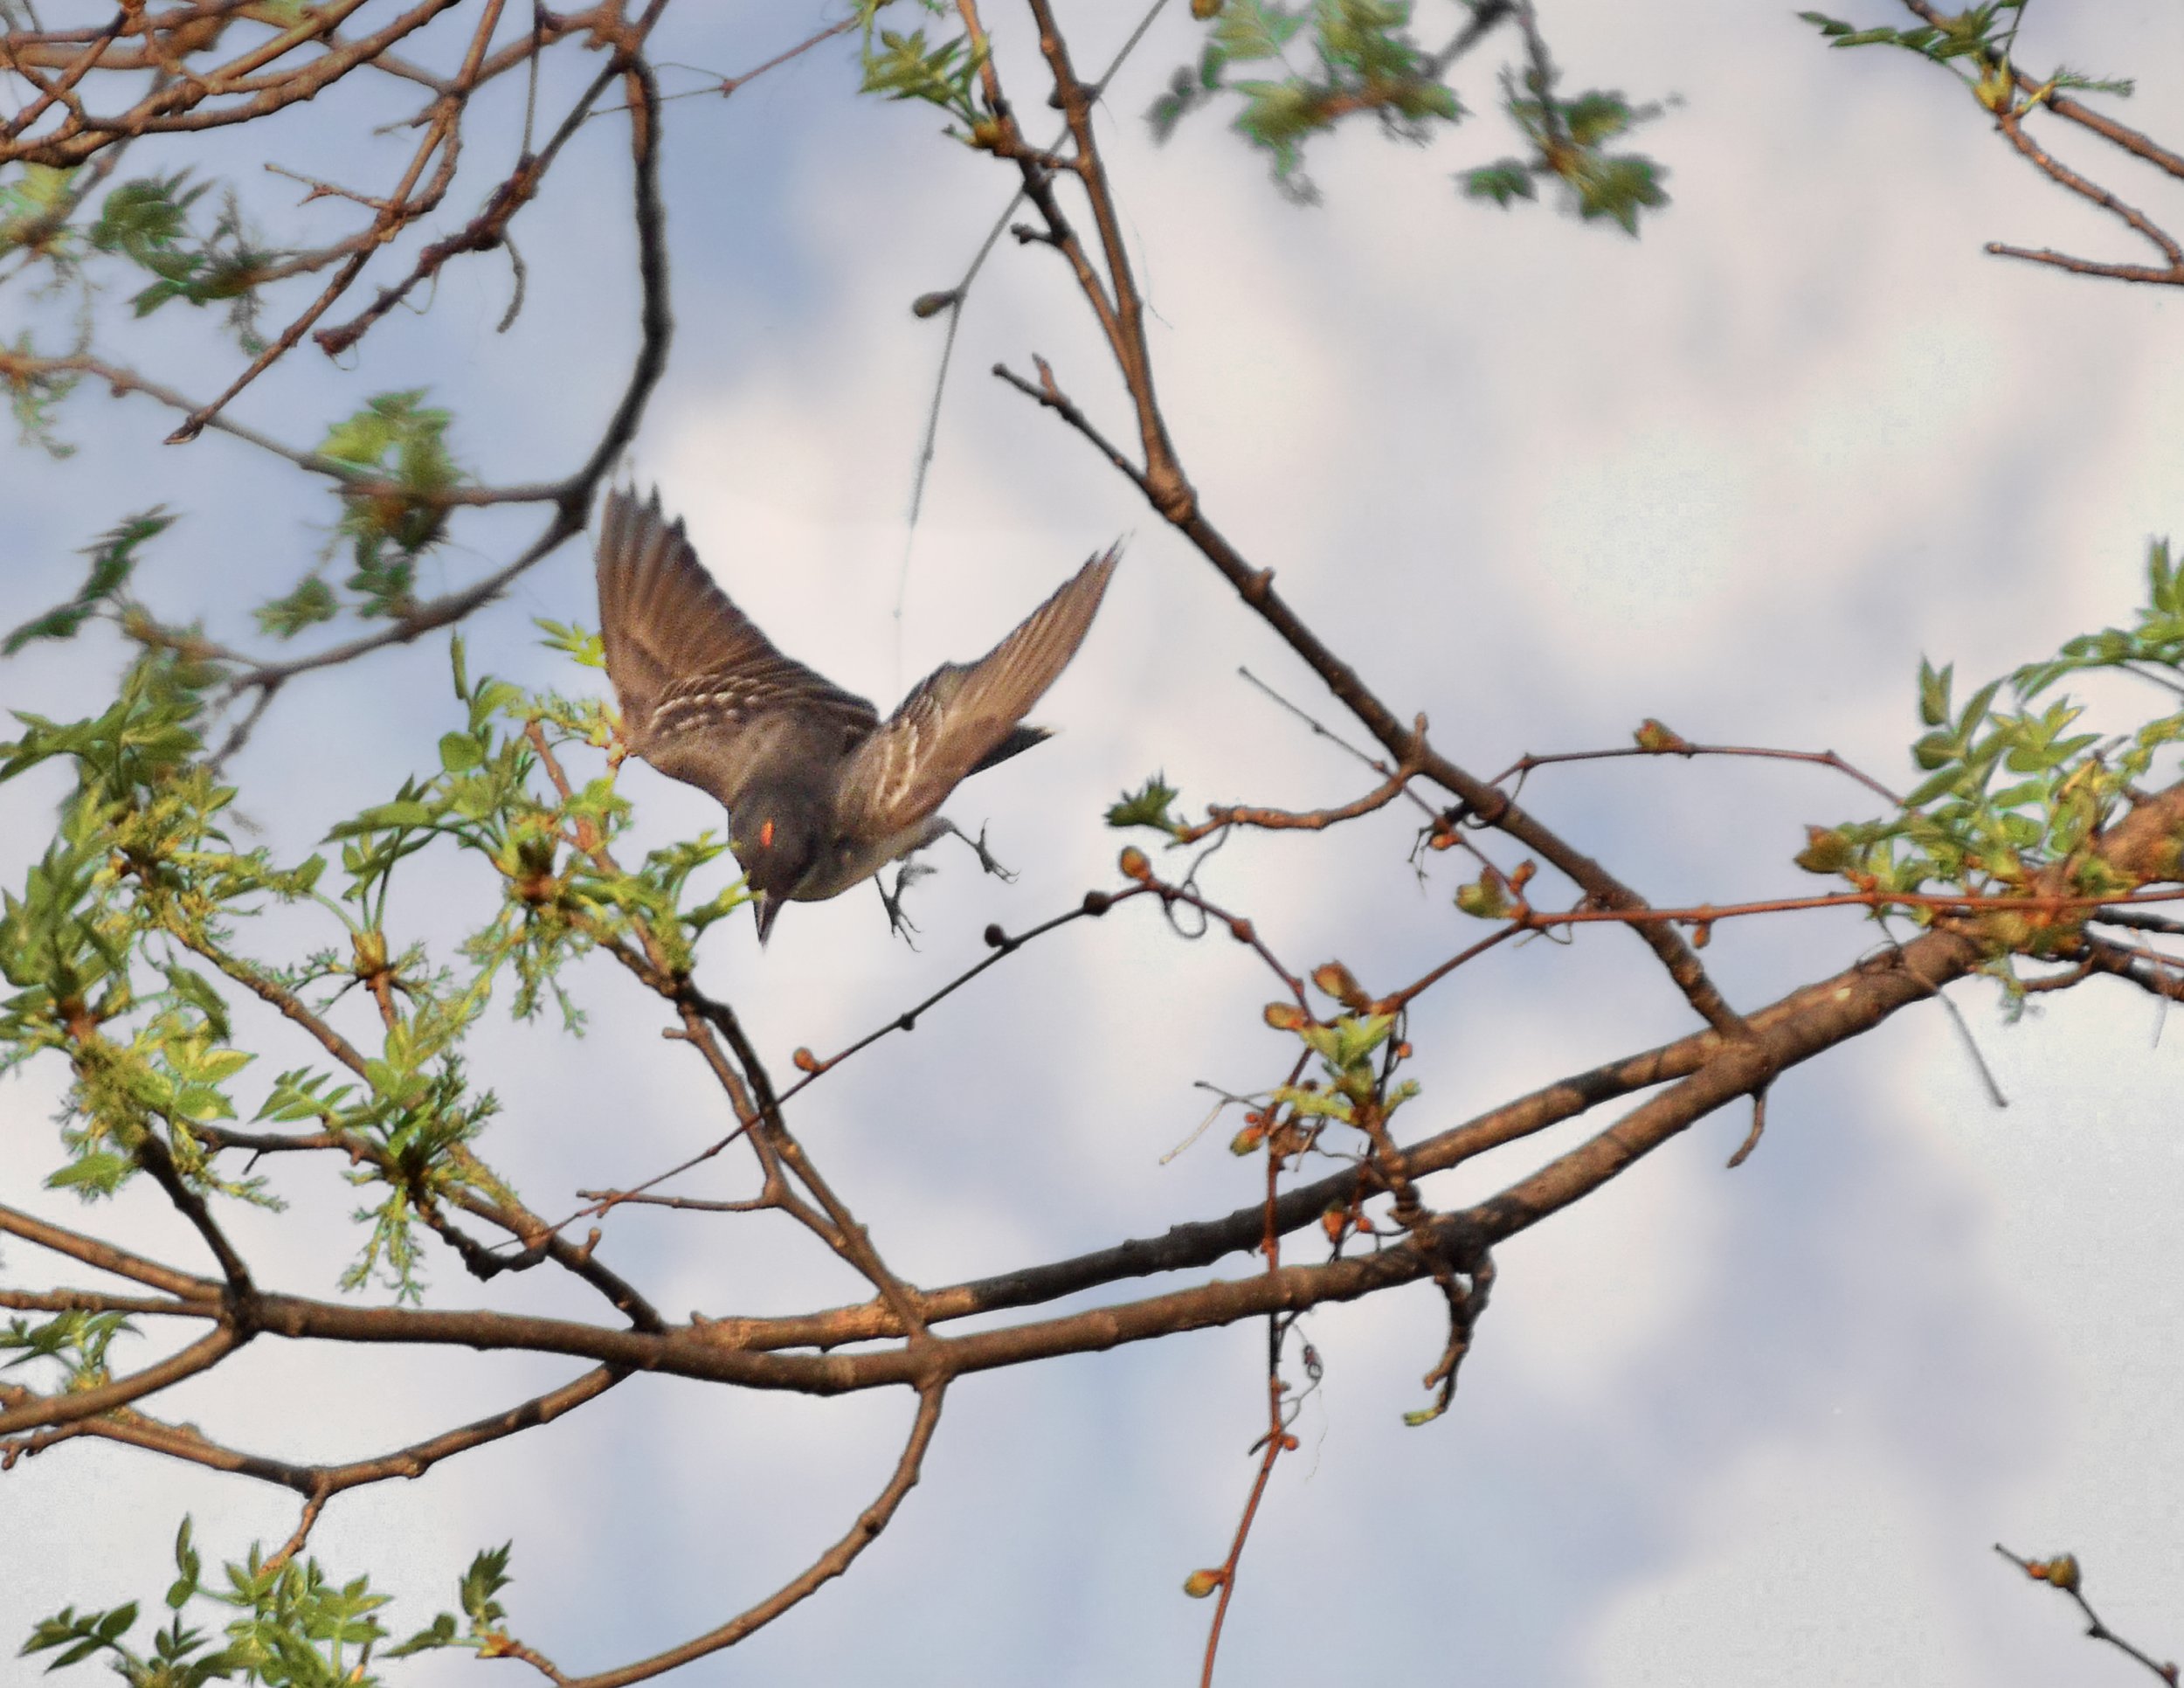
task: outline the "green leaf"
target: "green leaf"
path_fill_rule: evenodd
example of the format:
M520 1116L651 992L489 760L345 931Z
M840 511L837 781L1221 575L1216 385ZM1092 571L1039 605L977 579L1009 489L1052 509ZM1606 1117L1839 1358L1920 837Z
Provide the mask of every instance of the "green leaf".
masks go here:
M1922 657L1919 668L1918 684L1920 720L1928 727L1939 726L1948 721L1953 664L1937 671Z
M449 773L465 772L480 766L486 759L485 748L470 734L452 731L444 735L439 742L439 754L443 768Z
M907 32L881 31L879 48L874 49L868 32L862 51L862 79L860 92L877 93L892 100L918 100L930 103L971 125L978 120L971 86L983 58L968 51L968 37L959 36L929 47L923 28Z
M354 819L339 824L328 834L328 841L382 831L431 826L439 817L440 811L425 802L404 799L365 809Z
M186 1514L178 1530L174 1552L178 1575L167 1592L165 1602L170 1609L177 1611L197 1592L202 1571L201 1559L192 1545L192 1520Z
M1106 824L1114 828L1148 827L1172 835L1183 829L1183 823L1169 812L1179 792L1165 781L1165 773L1155 773L1136 793L1125 792L1106 812Z
M427 1629L418 1631L398 1644L381 1650L381 1657L403 1657L459 1644L457 1634L457 1622L453 1614L440 1613Z
M230 1035L230 1024L225 1004L212 984L202 975L180 965L169 965L163 971L176 995L200 1012L213 1036L224 1040Z
M460 1585L460 1601L474 1629L490 1629L505 1616L505 1609L494 1597L512 1581L507 1568L512 1550L512 1541L495 1550L482 1550L474 1556Z
M252 612L261 630L270 636L290 639L309 627L333 619L339 612L339 603L331 587L319 575L314 574L302 580L292 592L258 605Z
M1519 159L1507 158L1461 173L1457 177L1467 197L1490 201L1505 209L1516 199L1535 200L1538 190L1529 168Z
M81 552L93 559L86 580L71 602L22 625L0 640L0 655L13 655L35 638L68 638L100 607L121 597L135 565L139 548L172 525L174 519L161 508L127 518Z
M546 647L570 656L582 666L603 670L605 663L603 644L599 635L577 626L563 624L542 618L534 618L534 624L548 635L541 643Z
M1306 13L1301 10L1294 13L1267 0L1226 0L1211 29L1211 38L1226 59L1247 61L1281 57L1283 49L1306 21Z

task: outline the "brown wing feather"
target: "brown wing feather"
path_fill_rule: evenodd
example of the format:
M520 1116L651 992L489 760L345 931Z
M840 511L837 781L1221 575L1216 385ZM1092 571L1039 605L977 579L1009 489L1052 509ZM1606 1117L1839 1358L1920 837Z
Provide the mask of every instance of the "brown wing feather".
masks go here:
M727 597L701 565L680 522L666 522L656 493L641 506L632 493L617 490L608 497L597 556L597 578L606 667L622 707L625 735L632 751L671 775L701 784L729 800L722 787L739 785L737 740L766 716L789 710L823 736L839 732L845 744L863 737L879 723L874 706L781 654Z
M842 785L845 804L859 810L874 830L892 834L910 827L936 812L956 785L1016 735L1018 724L1061 675L1087 633L1120 556L1117 545L1093 558L985 656L971 665L944 664L922 682L858 751ZM1025 749L1033 738L1012 746Z

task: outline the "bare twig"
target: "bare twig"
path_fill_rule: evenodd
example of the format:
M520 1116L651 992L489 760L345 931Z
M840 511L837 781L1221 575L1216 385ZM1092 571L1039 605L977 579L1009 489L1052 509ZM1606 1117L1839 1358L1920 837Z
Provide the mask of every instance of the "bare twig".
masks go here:
M2022 1558L1999 1542L1994 1545L1994 1551L2025 1572L2031 1579L2051 1585L2070 1596L2087 1622L2087 1637L2113 1646L2173 1688L2179 1681L2179 1666L2174 1662L2160 1662L2108 1628L2084 1597L2081 1568L2074 1554L2063 1553L2044 1560Z
M518 1644L507 1649L508 1656L525 1658L559 1688L619 1688L650 1678L735 1644L776 1619L843 1573L887 1527L911 1489L916 1486L941 1412L944 1388L936 1382L920 1387L918 1408L906 1445L881 1494L856 1518L849 1531L808 1567L764 1600L715 1629L666 1651L619 1668L579 1677L569 1676L532 1649Z

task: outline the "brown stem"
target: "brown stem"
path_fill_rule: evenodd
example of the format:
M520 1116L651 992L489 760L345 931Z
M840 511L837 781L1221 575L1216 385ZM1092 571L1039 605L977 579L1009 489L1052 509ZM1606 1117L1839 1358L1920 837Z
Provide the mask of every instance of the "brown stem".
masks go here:
M225 1323L169 1359L99 1386L52 1397L32 1397L31 1403L0 1411L0 1435L26 1429L60 1426L98 1416L211 1369L248 1338Z
M526 1659L560 1688L625 1688L733 1645L769 1623L843 1574L889 1525L904 1498L919 1480L923 1463L939 1420L944 1389L935 1382L921 1387L917 1411L907 1443L881 1492L858 1516L849 1531L808 1567L762 1601L714 1629L653 1657L618 1668L578 1677L568 1676L533 1650L517 1644L506 1650L509 1656Z

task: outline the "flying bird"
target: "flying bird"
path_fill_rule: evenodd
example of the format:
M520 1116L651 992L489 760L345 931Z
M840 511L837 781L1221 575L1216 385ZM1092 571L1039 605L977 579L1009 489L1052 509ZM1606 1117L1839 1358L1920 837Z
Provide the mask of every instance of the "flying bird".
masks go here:
M595 557L605 667L620 703L626 748L667 775L703 789L726 807L731 848L747 876L763 944L785 902L828 900L951 832L971 842L989 871L1001 871L985 848L937 812L961 780L1021 752L1050 735L1021 721L1062 672L1085 636L1118 560L1119 544L1094 557L982 659L936 668L884 722L873 705L780 653L705 572L679 520L665 521L656 491L646 503L619 489L610 495ZM893 924L902 926L899 875L895 898L880 888Z

